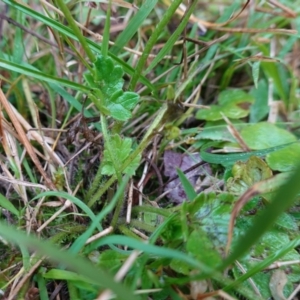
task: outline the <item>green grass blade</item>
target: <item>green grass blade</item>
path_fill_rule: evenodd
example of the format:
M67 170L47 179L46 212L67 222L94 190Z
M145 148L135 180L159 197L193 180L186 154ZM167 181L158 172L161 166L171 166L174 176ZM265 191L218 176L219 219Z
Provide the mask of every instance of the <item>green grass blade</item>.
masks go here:
M77 41L78 39L71 29L50 18L43 15L23 5L18 3L11 0L4 0L2 1L10 6L15 8L31 17L56 30L60 33L69 37ZM130 75L133 75L135 70L121 59L109 52L108 55L112 57L115 61L123 67L124 71ZM97 53L101 53L101 46L87 38L85 38L87 42L91 49ZM151 91L155 91L155 87L150 83L150 81L143 76L139 76L140 82L147 86Z
M164 57L168 52L171 52L172 48L189 21L190 15L194 12L197 1L193 1L192 3L186 12L179 25L160 51L157 55L153 60L150 65L145 72L145 73L149 73Z
M130 84L130 90L134 90L137 83L141 75L147 59L158 39L160 34L165 30L165 28L169 22L176 10L179 6L181 4L182 0L174 0L171 4L170 6L163 16L161 20L150 37L140 58L137 65L131 81Z
M236 247L232 251L228 258L227 257L221 267L223 270L246 253L250 248L253 245L260 239L265 232L273 226L277 218L293 204L297 195L300 191L300 166L299 164L296 170L291 176L289 180L279 190L271 204L269 204L261 214L257 217L252 226L244 235L240 237L236 244Z
M108 54L109 43L110 33L110 26L111 8L111 0L109 0L107 8L106 18L105 23L103 35L102 46L102 54L105 58Z
M92 63L95 59L95 57L82 33L78 26L74 20L72 15L70 11L67 6L63 0L56 0L56 3L60 9L63 13L72 31L76 36L79 41L81 46L85 51L87 55L91 61Z
M192 201L193 200L197 197L197 194L194 189L192 185L188 179L183 172L179 169L177 169L178 176L180 180L185 192L187 196L188 200Z
M63 88L59 85L54 83L49 83L49 87L56 93L60 94L65 100L79 112L81 112L83 107L81 103L74 97L71 95ZM84 116L87 117L93 117L93 114L88 111L89 110L84 109Z
M110 213L116 205L120 197L124 192L126 186L129 180L129 176L125 176L123 179L121 184L113 198L107 206L99 213L97 217L94 218L92 223L88 229L79 237L76 240L70 248L71 253L78 253L82 248L84 245L87 239L91 236L93 232L99 225L106 215Z
M51 83L55 83L78 90L84 92L88 92L90 89L87 87L68 80L59 78L51 75L48 75L39 71L34 70L33 68L29 68L22 65L11 62L7 60L3 59L0 58L0 67L1 67L8 70L16 72L44 81Z
M48 241L43 241L38 239L16 229L11 226L6 225L2 222L0 222L0 235L9 241L15 244L24 246L31 249L34 249L38 254L47 256L51 261L62 264L70 269L92 281L95 285L107 288L111 290L116 294L118 299L128 300L129 299L135 300L139 298L133 294L130 290L121 284L114 281L112 275L98 267L94 267L89 261L78 256L76 256L67 251L58 248Z
M146 244L135 239L129 237L117 235L113 235L111 236L105 237L99 240L92 244L92 247L98 247L109 244L114 244L127 246L134 249L137 249L149 254L155 255L158 257L163 257L177 259L181 260L185 262L196 269L209 273L213 272L210 267L206 266L204 262L200 262L191 256L185 253L175 250L148 244Z
M90 208L82 201L66 192L60 191L46 191L48 192L43 192L34 197L32 200L34 200L42 197L53 196L59 197L67 199L78 206L80 208L87 214L92 221L96 221L96 217ZM103 229L99 222L97 224L99 230L102 231Z
M11 201L8 200L5 196L0 193L0 207L1 207L9 211L18 217L20 216L20 213L19 212L11 202Z
M158 1L156 0L146 0L142 6L140 7L138 11L133 17L127 25L125 30L120 33L115 42L115 45L112 47L111 52L115 55L117 55L120 50L125 46L137 31L140 27L144 21L153 9Z

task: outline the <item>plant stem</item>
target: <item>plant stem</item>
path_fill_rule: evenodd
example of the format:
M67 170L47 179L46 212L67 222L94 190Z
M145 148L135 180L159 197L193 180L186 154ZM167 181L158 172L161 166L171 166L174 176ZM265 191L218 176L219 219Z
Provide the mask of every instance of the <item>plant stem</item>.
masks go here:
M91 185L85 197L85 203L92 197L96 190L99 185L100 187L102 176L101 170L102 168L101 163L100 165L95 176Z
M109 153L110 158L112 162L115 172L117 178L120 183L121 181L121 175L120 166L118 163L118 159L113 148L111 144L111 139L108 132L106 117L101 113L101 119L100 117L101 123L102 131L104 139L105 144L105 148Z
M111 226L114 228L116 227L119 217L123 203L124 195L126 193L123 193L119 198L115 208L113 217L111 222Z
M116 179L116 175L114 175L102 186L101 186L88 203L89 208L90 207L93 206L93 205L108 189L115 181Z

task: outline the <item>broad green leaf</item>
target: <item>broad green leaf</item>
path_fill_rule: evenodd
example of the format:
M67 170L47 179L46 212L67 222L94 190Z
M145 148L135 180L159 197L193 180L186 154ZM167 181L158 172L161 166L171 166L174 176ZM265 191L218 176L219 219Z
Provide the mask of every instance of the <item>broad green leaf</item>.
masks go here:
M125 121L131 118L131 109L134 108L139 99L139 98L138 94L131 92L124 92L118 97L114 97L114 94L108 103L107 104L107 108L108 108L110 112L112 117L116 119L121 121Z
M132 139L128 138L123 139L118 135L112 135L110 140L111 146L114 150L114 158L107 148L104 151L103 164L101 172L106 175L111 175L115 174L114 161L117 160L118 166L121 166L129 156L132 151ZM131 163L123 172L129 175L134 175L136 169L139 165L141 155L137 155Z
M8 210L9 211L18 217L20 216L20 213L19 212L11 202L12 201L10 201L4 196L0 193L0 207L1 207Z
M191 268L189 265L182 261L181 260L173 259L170 264L170 268L179 273L186 274L184 275L189 275L192 269Z
M290 207L294 202L296 197L300 190L299 182L300 180L300 165L298 164L296 171L292 172L292 174L287 181L278 191L274 199L255 219L252 226L247 230L244 235L239 237L232 251L220 267L222 270L245 254L263 235L265 233L271 228L276 221L278 217Z
M268 154L267 153L266 160L271 169L282 172L291 171L295 169L297 165L297 164L300 160L300 145L299 143L295 143L288 146L284 148Z
M215 246L207 234L199 228L192 232L188 239L186 247L187 251L192 254L201 261L205 261L208 266L214 267L219 264L222 260L221 256L220 255L216 250Z
M100 254L98 262L99 265L104 268L110 270L116 267L116 266L120 266L125 260L129 256L115 251L113 250L105 250Z
M236 140L228 130L227 125L224 120L218 120L220 121L211 122L207 122L205 126L202 130L195 138L196 139L202 139L218 141L224 141L235 142ZM233 123L236 129L240 131L240 130L246 126L248 126L249 125L245 123L241 123L241 121L237 120L233 120L232 124Z
M246 93L241 90L228 90L230 91L225 91L220 94L218 99L219 105L214 105L210 106L210 109L203 109L198 111L196 115L197 119L203 119L209 121L215 121L223 119L222 114L231 119L239 119L245 117L249 114L249 108L251 103L254 102L254 98L249 94Z
M245 102L252 103L254 100L253 96L247 93L240 89L232 89L234 90L229 90L223 91L219 94L218 101L219 104L222 105L230 104L235 103L237 104Z
M296 231L298 230L298 226L296 221L291 215L287 213L283 213L277 220L275 224L277 226L281 229L292 231Z
M285 130L280 128L273 124L265 122L255 124L251 125L245 128L241 131L241 135L248 147L254 150L258 150L267 148L284 144L294 142L296 141L296 137L292 134Z

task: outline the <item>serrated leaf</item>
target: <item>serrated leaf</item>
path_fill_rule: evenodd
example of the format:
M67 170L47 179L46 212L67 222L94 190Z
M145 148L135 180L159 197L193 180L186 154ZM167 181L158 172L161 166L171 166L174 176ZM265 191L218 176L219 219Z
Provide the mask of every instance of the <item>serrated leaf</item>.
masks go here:
M84 75L86 81L92 90L90 98L95 104L96 106L102 113L107 114L120 121L125 121L132 117L130 110L134 108L139 99L139 95L133 92L123 92L122 88L124 83L123 77L124 73L122 67L114 62L110 57L105 57L101 55L98 55L93 67L93 73L88 73Z
M131 92L125 92L125 94L122 90L122 93L117 95L117 98L114 94L109 100L107 103L107 108L108 108L110 112L112 117L116 119L121 121L125 121L131 118L131 114L130 110L135 107L136 103L138 102L139 98L138 94Z
M113 61L110 57L105 57L101 55L98 55L96 60L94 64L95 73L94 78L95 83L99 84L100 88L104 95L109 96L113 94L117 91L122 89L124 82L122 78L124 74L122 67L115 63Z
M104 151L104 155L102 163L103 163L102 170L102 174L107 175L111 175L115 174L115 170L114 165L121 166L129 156L132 150L132 139L128 138L123 139L118 135L112 135L110 141L111 147L114 151L113 156L106 148ZM130 175L134 175L136 169L139 165L141 155L138 155L131 163L123 172L124 173Z

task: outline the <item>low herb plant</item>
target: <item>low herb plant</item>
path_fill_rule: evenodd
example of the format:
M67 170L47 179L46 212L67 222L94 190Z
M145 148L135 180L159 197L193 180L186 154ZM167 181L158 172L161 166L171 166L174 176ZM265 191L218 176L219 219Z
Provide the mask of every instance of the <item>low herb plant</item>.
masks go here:
M9 0L2 0L0 31L1 118L0 123L1 144L0 219L0 291L5 299L54 299L59 294L60 299L208 299L214 297L228 299L294 299L300 281L299 254L299 122L298 118L299 92L297 61L299 21L296 3L285 0L270 7L265 3L230 3L166 1L127 2L87 3L60 0L22 3ZM116 26L115 19L125 20L121 32Z

